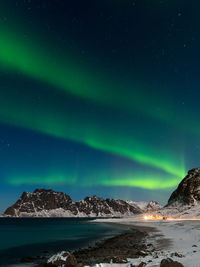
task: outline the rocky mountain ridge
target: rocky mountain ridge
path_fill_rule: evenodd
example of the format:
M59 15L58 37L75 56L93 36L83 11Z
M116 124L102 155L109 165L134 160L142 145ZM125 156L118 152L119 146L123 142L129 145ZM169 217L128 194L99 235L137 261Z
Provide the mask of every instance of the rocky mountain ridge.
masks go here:
M192 205L200 201L200 168L195 168L190 170L189 170L187 175L185 177L179 184L177 188L171 195L166 206L168 206L177 205L178 203L184 205Z
M138 202L132 202L109 198L105 199L95 196L91 197L87 197L83 200L75 202L67 195L61 192L56 192L50 189L37 189L32 193L24 192L16 203L10 207L4 212L4 216L17 217L115 217L132 216L136 214L140 214L144 212L144 210L136 204ZM159 206L157 202L146 202L146 206L145 210L153 208Z
M188 173L179 184L175 190L174 190L169 199L167 205L158 212L159 213L163 216L171 216L177 218L199 218L200 216L200 168L194 168L190 170L189 169Z

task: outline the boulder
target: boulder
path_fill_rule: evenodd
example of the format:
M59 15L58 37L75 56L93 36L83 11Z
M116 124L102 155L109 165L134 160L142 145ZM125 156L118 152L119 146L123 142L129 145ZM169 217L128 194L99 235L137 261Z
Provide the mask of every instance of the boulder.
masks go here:
M173 252L173 254L172 252L170 256L173 257L179 257L180 258L185 257L181 254L176 252Z
M52 263L53 267L54 265L59 266L66 265L68 267L72 267L77 266L77 261L74 255L73 256L70 252L64 251L62 251L62 252L55 255L50 258L47 262L47 264L51 264L49 265L50 267Z
M168 258L167 259L163 259L160 264L160 267L185 267L179 262L171 260L173 259Z
M140 251L140 250L136 252L136 255L139 256L144 257L148 256L148 253L144 251Z

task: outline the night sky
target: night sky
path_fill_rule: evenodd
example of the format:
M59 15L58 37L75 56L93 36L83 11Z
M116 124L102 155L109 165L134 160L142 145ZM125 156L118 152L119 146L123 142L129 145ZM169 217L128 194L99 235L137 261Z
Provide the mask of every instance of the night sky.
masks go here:
M137 200L157 200L164 204L170 193L185 175L188 169L200 166L200 51L200 18L199 13L200 5L199 1L145 0L90 0L75 0L71 1L55 0L5 0L0 2L0 212L16 200L24 190L32 191L36 188L50 188L67 193L76 201L88 195Z

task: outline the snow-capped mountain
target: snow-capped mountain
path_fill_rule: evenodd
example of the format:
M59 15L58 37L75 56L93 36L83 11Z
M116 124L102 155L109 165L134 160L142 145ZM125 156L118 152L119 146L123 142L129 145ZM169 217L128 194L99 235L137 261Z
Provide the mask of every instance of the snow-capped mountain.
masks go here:
M106 199L100 198L96 196L91 197L87 197L83 200L75 202L67 195L61 192L56 192L50 189L37 189L32 193L24 192L16 203L10 207L4 212L4 216L19 217L109 217L120 216L118 217L131 216L143 213L143 211L138 205L133 203L129 204L128 202L122 200L112 199Z
M144 213L148 212L157 211L161 209L162 207L158 202L154 201L147 202L145 201L136 202L129 200L126 202L130 205L136 206L140 208Z
M168 206L177 206L177 204L188 205L192 205L198 203L200 200L200 168L195 168L190 170L189 170L187 175L186 176L180 183L177 188L171 195L168 201L167 207Z
M177 188L171 195L166 206L162 209L161 208L160 213L164 216L169 216L187 218L193 218L200 217L200 168L195 168L190 170L189 170L187 175L186 176L179 184Z

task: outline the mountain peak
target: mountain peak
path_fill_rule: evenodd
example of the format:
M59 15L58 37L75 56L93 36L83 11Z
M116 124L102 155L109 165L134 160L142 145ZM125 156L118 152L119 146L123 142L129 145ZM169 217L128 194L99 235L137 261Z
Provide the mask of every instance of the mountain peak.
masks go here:
M55 192L51 189L50 189L37 188L32 192L35 193L49 193L47 192L52 193Z
M167 207L168 206L180 204L185 205L192 205L199 201L200 201L200 168L194 168L190 170L189 170L187 175L185 177L179 184L177 188L171 195L168 201Z

